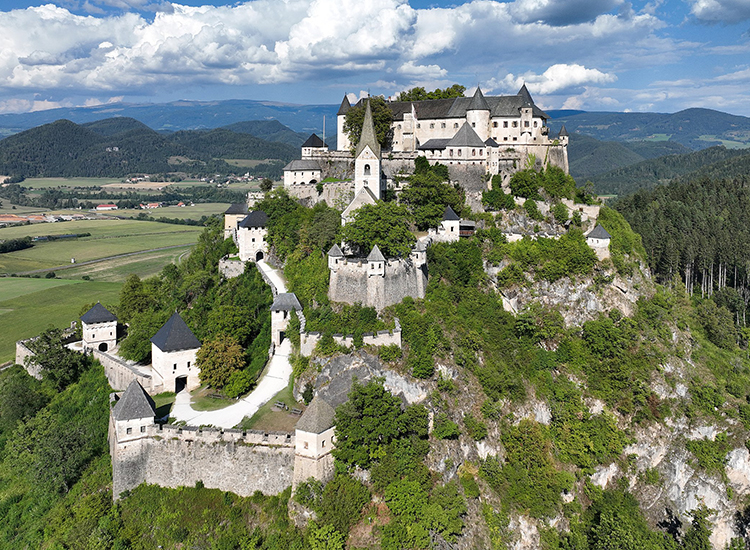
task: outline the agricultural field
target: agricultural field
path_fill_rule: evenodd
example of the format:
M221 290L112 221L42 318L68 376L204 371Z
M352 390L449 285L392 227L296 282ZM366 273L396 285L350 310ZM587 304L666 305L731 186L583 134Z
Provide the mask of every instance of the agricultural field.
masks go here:
M79 263L130 253L139 252L173 246L194 244L203 228L196 226L185 226L133 220L116 220L100 219L0 228L0 239L9 239L27 236L50 235L58 235L89 232L91 236L78 239L38 242L31 248L0 255L0 273L20 273L38 270L46 270L70 267L72 257Z
M118 184L121 180L117 178L87 178L83 177L77 178L66 178L57 177L53 178L28 178L19 185L24 187L36 189L44 189L62 187L66 187L70 188L77 187L91 187L102 186L110 184Z
M56 272L57 276L62 276L68 279L79 279L87 275L92 281L117 282L123 282L131 274L136 274L142 279L157 275L168 263L177 263L190 252L192 245L186 245L181 247L162 250L150 251L135 255L125 256L99 261L95 263L74 267Z
M218 215L223 214L230 205L227 203L199 203L192 206L187 206L183 207L171 206L147 210L139 209L122 209L100 212L101 215L107 217L122 217L133 218L137 217L141 214L145 214L151 217L157 218L162 217L170 218L198 220L204 216Z
M50 326L64 328L78 318L82 307L93 302L100 301L105 305L117 304L121 283L94 282L47 279L0 278L0 363L12 360L15 355L15 341L38 334Z

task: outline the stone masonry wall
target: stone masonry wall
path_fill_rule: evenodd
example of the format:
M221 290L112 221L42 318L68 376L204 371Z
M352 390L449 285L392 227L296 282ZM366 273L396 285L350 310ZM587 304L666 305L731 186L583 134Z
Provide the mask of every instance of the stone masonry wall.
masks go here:
M401 327L398 319L395 319L396 325L394 331L384 330L374 333L365 333L363 336L363 345L377 347L383 346L396 345L400 348L402 348ZM304 356L310 356L321 338L322 334L318 332L301 332L300 337L300 354ZM336 343L343 346L351 348L354 346L354 336L351 334L345 336L337 334L332 336Z
M33 357L34 353L25 345L25 341L16 341L16 348L15 363L19 365L24 366L29 375L40 380L42 378L40 366L30 360L27 366L24 361L28 357Z
M193 427L161 426L155 424L148 427L142 438L124 443L115 442L115 429L112 423L110 429L110 441L113 471L113 494L117 499L122 491L132 489L144 482L166 487L194 486L199 480L207 487L233 492L241 496L251 496L256 490L268 495L278 494L292 484L294 465L294 448L295 438L293 434L232 430L201 429Z
M325 201L328 206L341 210L345 209L354 196L354 187L353 182L333 182L333 183L323 183L323 192L319 194L315 185L292 185L285 187L290 195L297 198L305 205L311 207L320 202Z
M238 277L244 273L245 266L244 262L237 260L233 260L226 258L222 258L219 262L219 271L224 277L228 279Z
M140 372L130 366L123 360L119 358L97 350L92 350L93 357L103 365L105 374L111 387L116 390L124 390L133 380L137 380L146 391L150 393L154 393L154 382L151 376Z

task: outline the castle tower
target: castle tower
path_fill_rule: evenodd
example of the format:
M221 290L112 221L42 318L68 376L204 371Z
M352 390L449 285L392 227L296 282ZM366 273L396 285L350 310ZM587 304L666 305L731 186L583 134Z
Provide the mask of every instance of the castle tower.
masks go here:
M522 142L530 142L532 139L532 123L534 104L533 100L525 84L524 83L518 93L518 94L522 99L522 105L520 109L521 119L521 123L520 133Z
M144 439L149 437L149 427L154 424L155 414L155 402L135 379L128 387L110 411L109 436L110 454L112 462L113 499L117 500L123 491L133 489L146 480L145 461L142 460L142 450Z
M333 477L333 457L331 453L334 447L334 422L335 412L332 406L320 397L316 395L298 422L295 428L295 456L293 486L293 490L301 483L312 477L325 483Z
M339 263L344 260L344 255L340 247L335 243L328 252L328 266L330 270L335 271L338 267Z
M291 311L302 311L302 307L298 299L294 293L281 293L276 296L271 307L271 321L272 341L274 345L280 345L285 337L285 332L288 326L291 315Z
M200 386L199 370L196 364L197 353L201 346L200 342L176 311L151 339L152 359L152 368L161 379L164 391L180 392L184 389L190 391ZM156 379L153 384L158 385Z
M381 196L382 181L381 174L381 148L377 139L369 100L367 100L365 113L360 140L355 151L355 175L354 179L355 187L355 196L365 187L371 191L375 198L379 200Z
M601 261L610 257L609 245L612 237L600 224L597 224L595 228L586 235L586 239L588 246L592 248L596 254L598 259Z
M266 213L260 210L256 210L248 214L240 223L237 230L237 240L239 252L239 257L242 262L251 261L255 262L264 258L268 251L268 246L266 238L268 232L267 227L268 217Z
M233 203L224 213L224 239L232 238L234 233L236 232L240 222L248 215L248 208L246 203Z
M439 233L443 235L444 240L451 242L458 241L460 233L460 218L450 206L446 206Z
M374 245L370 253L367 258L368 267L367 268L367 278L375 276L380 277L385 277L385 258L382 254L378 246Z
M314 133L301 145L301 155L302 159L310 158L314 156L320 156L320 153L327 152L328 150L328 145L318 135Z
M467 123L471 126L483 142L489 138L490 134L490 107L478 86L467 109L466 116Z
M567 146L569 141L569 134L564 124L563 124L558 135L558 140L561 146L562 145Z
M82 326L82 337L84 350L91 350L95 349L104 352L110 352L116 347L117 325L117 317L98 302L82 316L80 318Z
M337 150L342 151L347 151L351 148L351 144L347 135L344 130L345 118L347 113L351 107L348 97L345 94L337 114Z

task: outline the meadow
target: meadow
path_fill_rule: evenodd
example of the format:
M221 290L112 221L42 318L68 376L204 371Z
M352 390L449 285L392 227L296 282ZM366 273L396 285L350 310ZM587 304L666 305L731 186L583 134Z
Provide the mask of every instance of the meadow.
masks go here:
M102 219L7 227L0 229L0 239L9 239L27 236L56 235L79 233L91 233L91 236L68 240L38 242L31 248L0 255L0 273L21 273L29 271L70 267L72 257L79 263L123 254L179 245L189 245L195 243L203 228L196 226L185 226L145 221Z
M222 215L230 205L227 203L198 203L193 206L187 206L183 207L171 206L147 210L139 209L120 209L112 211L104 211L99 214L109 217L121 217L134 218L144 213L151 217L158 218L163 217L167 218L199 220L202 216Z
M86 305L98 301L105 305L117 304L121 283L94 282L46 279L0 278L0 363L12 360L15 355L15 341L37 335L48 327L66 327L79 317L81 308Z
M49 178L28 178L20 184L24 187L36 189L42 189L62 187L66 187L70 188L77 187L91 187L102 186L110 184L117 184L122 181L118 178L84 178L86 177L74 178L51 177Z

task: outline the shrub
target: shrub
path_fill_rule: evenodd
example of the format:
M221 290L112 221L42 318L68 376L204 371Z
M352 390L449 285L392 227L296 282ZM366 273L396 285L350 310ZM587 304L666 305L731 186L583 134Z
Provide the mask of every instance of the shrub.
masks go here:
M530 219L537 221L543 221L544 219L537 205L535 200L531 199L527 199L523 206L523 207Z
M460 430L457 424L449 420L445 413L440 413L435 417L433 431L433 436L439 439L457 439L460 434Z
M385 346L381 346L378 351L378 354L381 360L385 362L394 362L402 357L402 351L401 347L396 344Z
M323 523L331 525L342 533L348 533L351 527L359 521L364 506L370 502L370 492L361 482L345 474L338 474L325 486L320 502L320 518Z
M482 422L476 419L472 415L468 414L464 416L464 423L468 431L469 436L473 438L476 442L483 439L487 436L487 429L486 425Z
M556 222L562 224L569 220L568 208L564 204L560 203L556 203L552 208L552 213Z

